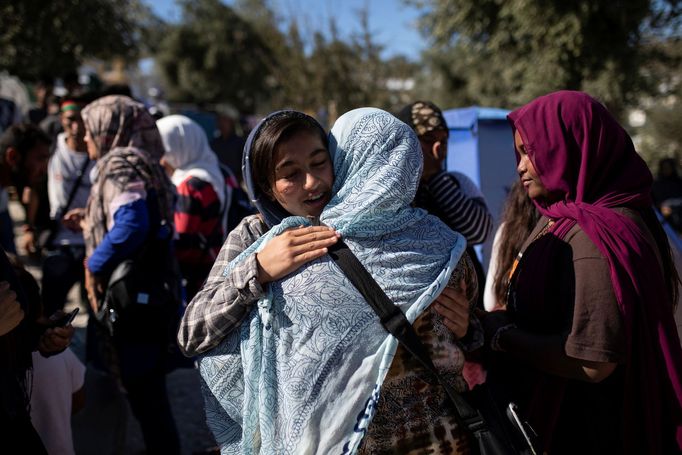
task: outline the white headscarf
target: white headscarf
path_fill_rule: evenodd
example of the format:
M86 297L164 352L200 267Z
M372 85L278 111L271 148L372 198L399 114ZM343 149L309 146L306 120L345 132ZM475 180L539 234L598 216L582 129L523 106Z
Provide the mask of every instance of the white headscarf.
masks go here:
M157 127L161 135L164 147L166 151L164 158L167 163L175 169L171 179L176 187L189 177L196 177L211 184L217 194L222 210L225 206L225 202L228 198L228 189L225 183L225 179L220 169L219 161L209 145L206 134L198 124L189 118L181 115L170 115L157 121Z

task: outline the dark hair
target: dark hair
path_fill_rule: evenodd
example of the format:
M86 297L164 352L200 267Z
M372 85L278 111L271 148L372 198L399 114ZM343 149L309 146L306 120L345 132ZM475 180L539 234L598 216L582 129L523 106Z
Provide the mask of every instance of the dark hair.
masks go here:
M280 144L287 141L297 134L304 132L319 136L324 146L328 150L328 140L326 132L316 120L305 114L295 111L283 111L268 118L260 127L252 144L250 158L253 178L259 190L264 194L272 195L272 184L274 179L275 155Z
M658 178L660 179L667 178L671 177L676 178L678 177L677 166L677 161L673 158L664 158L659 161L658 166ZM665 174L664 170L666 167L670 169L671 173L671 176L663 175Z
M102 97L112 95L118 95L127 96L133 99L131 87L127 84L112 84L107 86L101 91L100 96Z
M532 231L539 218L539 213L520 181L516 181L511 187L505 203L501 221L505 225L498 243L499 247L497 255L497 268L493 283L493 291L496 301L500 304L506 304L506 294L509 283L509 272L517 255L528 236Z
M11 331L0 338L0 367L16 380L20 393L17 393L17 389L4 387L0 388L0 411L6 415L15 416L23 411L29 411L32 380L32 370L31 349L39 332L36 322L40 315L41 309L41 302L39 289L36 280L24 267L20 260L13 254L0 252L0 254L6 254L6 259L11 270L4 270L5 275L3 279L9 281L12 289L17 295L17 299L24 304L22 308L25 312L24 319ZM14 278L10 275L14 271Z
M45 87L53 87L54 85L54 77L50 74L44 72L39 75L39 76L36 82L37 87L38 86Z
M23 263L16 254L6 253L13 270L17 276L20 286L22 287L26 297L26 311L25 318L30 321L36 321L42 314L42 304L40 290L38 283L31 273L27 271Z
M671 299L674 309L677 305L678 295L678 287L681 282L673 257L671 247L666 234L654 211L653 207L649 207L640 211L640 215L651 233L656 243L660 255L663 268L664 278L666 281L667 292Z
M15 149L19 155L19 162L22 163L28 152L39 143L47 145L51 145L51 140L45 132L37 126L29 123L13 125L4 132L0 138L0 165L6 165L6 150L11 147Z
M72 70L64 73L61 78L64 85L72 84L74 85L79 84L79 75L77 71Z

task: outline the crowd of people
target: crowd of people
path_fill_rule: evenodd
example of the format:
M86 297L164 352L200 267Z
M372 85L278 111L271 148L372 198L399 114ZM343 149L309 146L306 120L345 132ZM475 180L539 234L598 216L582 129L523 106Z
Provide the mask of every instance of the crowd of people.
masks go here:
M594 453L682 453L682 348L673 315L680 284L671 247L655 211L672 204L676 174L663 168L667 184L656 183L625 130L600 103L584 93L564 91L545 95L509 114L519 181L513 185L495 237L487 275L473 247L491 238L494 221L482 193L466 174L444 170L450 131L438 105L416 100L394 114L368 107L342 114L329 131L309 114L286 109L266 115L244 140L235 134L235 113L227 109L216 115L217 137L185 115L156 116L128 94L69 94L59 101L59 130L36 110L23 123L12 120L0 138L0 264L0 422L7 431L2 453L74 453L69 417L85 405L85 368L95 370L122 391L141 429L147 453L180 454L178 427L169 404L166 374L177 365L178 349L201 377L206 420L221 453L478 453L476 437L453 403L450 394L485 389L502 414L512 404L532 437L509 445L551 454ZM79 360L68 347L73 337L72 315L63 311L69 292L80 282L82 310L88 314L85 357ZM434 376L410 347L387 333L399 320L411 326L439 375ZM339 251L350 251L368 286L354 284L338 262ZM24 204L26 217L17 240L7 206L11 196ZM400 310L388 320L369 305L368 288ZM41 259L40 283L20 264L18 249Z

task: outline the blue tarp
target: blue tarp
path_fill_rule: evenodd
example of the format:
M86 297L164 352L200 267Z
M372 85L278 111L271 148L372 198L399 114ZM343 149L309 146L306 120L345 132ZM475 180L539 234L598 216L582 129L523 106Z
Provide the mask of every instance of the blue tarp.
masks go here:
M464 108L452 109L443 112L446 121L450 132L448 144L448 156L446 162L446 169L462 172L472 179L481 188L481 154L479 149L480 145L478 136L479 122L484 121L502 122L506 124L506 116L510 111L503 109L473 106Z
M499 120L506 121L506 117L510 111L504 109L494 108L490 108L475 106L448 110L443 113L450 130L457 129L475 130L478 120Z
M483 192L489 209L495 220L495 228L510 184L517 178L511 130L506 118L509 111L504 109L472 106L470 107L447 110L443 113L449 129L448 152L446 163L446 170L460 172L468 176ZM493 234L492 232L483 247L479 246L476 249L483 264L487 265Z

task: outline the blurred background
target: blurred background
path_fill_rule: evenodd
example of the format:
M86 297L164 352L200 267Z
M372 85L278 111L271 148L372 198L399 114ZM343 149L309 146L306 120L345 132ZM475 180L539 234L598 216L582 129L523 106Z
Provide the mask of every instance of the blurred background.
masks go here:
M393 111L413 99L429 99L445 109L475 105L511 109L555 89L583 89L599 99L631 130L639 150L651 165L666 156L679 160L682 152L681 56L680 25L681 2L676 0L583 1L541 0L235 0L229 1L209 0L25 0L20 2L0 1L0 69L3 73L0 96L10 97L27 111L41 101L45 90L58 95L73 90L74 83L90 91L121 83L130 87L134 96L160 112L193 111L211 134L212 117L201 118L201 112L227 107L240 115L241 125L246 130L256 117L277 108L290 107L310 112L328 125L341 113L356 107L372 105Z

